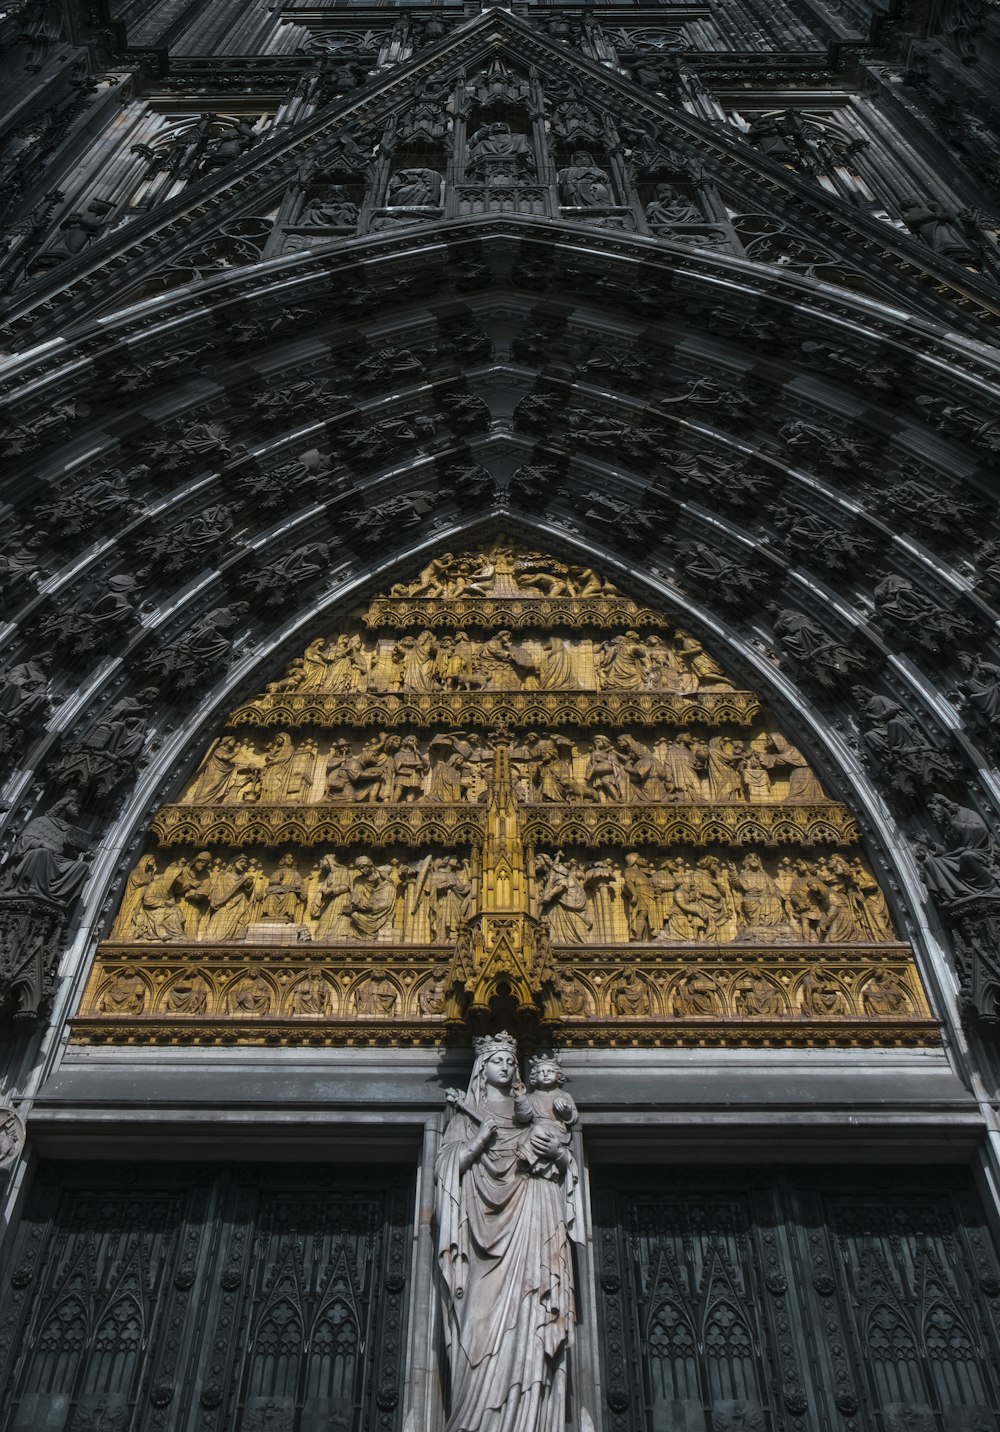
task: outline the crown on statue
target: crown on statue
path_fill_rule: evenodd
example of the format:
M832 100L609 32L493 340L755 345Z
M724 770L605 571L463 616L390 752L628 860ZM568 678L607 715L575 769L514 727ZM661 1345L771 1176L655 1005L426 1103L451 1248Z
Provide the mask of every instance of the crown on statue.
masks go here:
M515 1038L508 1032L502 1031L496 1034L487 1035L477 1038L473 1042L474 1053L477 1059L490 1057L493 1053L502 1052L510 1053L516 1060L517 1054L517 1046Z
M558 1054L550 1052L539 1052L531 1056L528 1061L528 1067L529 1073L532 1077L541 1066L553 1065L560 1069L560 1058Z

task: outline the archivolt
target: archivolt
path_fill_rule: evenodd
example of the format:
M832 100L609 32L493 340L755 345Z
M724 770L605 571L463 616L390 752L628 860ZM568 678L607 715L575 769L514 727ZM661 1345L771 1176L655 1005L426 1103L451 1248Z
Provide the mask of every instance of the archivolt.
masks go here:
M989 655L1000 567L987 544L977 571L968 560L970 526L984 541L996 533L992 461L1000 436L996 354L859 297L734 260L633 245L614 237L537 225L460 235L432 248L371 243L344 254L277 261L152 302L8 363L8 446L26 453L4 490L44 579L9 574L12 618L4 637L8 667L27 660L67 614L92 615L114 576L134 579L130 615L108 625L92 653L55 645L48 672L56 705L42 734L25 731L5 793L8 829L53 796L55 760L98 722L108 706L148 682L156 656L203 633L211 614L243 602L229 672L211 669L211 693L165 685L152 723L158 747L108 832L83 921L97 921L154 806L174 788L224 714L342 610L341 604L382 590L432 546L467 541L502 524L551 549L582 553L640 599L671 602L775 708L881 835L912 912L920 896L894 822L867 785L854 750L859 726L847 679L856 664L865 684L897 699L955 771L951 793L996 824L996 786L983 730L962 725L957 654ZM834 664L810 663L790 636L788 614L816 625ZM923 823L922 804L895 802L896 816ZM329 561L297 559L317 542L333 543ZM113 816L108 802L91 812L95 835ZM875 772L894 801L891 763Z

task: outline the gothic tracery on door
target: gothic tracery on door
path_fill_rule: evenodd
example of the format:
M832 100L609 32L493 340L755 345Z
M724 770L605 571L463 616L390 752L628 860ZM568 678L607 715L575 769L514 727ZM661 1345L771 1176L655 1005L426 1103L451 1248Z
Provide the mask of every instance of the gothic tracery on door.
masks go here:
M595 1178L595 1225L608 1432L966 1432L991 1432L1000 1411L1000 1265L969 1177L963 1169L930 1174L925 1168L830 1170L636 1170Z
M231 1432L395 1432L399 1428L412 1208L412 1178L394 1167L354 1168L348 1181L330 1169L124 1165L117 1178L100 1166L49 1164L39 1174L16 1251L0 1345L0 1429L9 1432Z

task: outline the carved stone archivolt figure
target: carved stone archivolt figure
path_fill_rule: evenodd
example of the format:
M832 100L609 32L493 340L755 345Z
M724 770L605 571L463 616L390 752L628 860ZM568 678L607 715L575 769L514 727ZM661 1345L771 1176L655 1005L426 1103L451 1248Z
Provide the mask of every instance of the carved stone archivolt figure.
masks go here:
M28 821L15 842L9 863L3 874L2 892L28 896L68 907L81 892L89 872L87 850L92 838L75 824L79 813L75 796L66 796L55 803L49 812Z
M570 1099L558 1092L558 1076L535 1068L536 1088L529 1094L518 1076L515 1041L509 1034L476 1040L474 1065L466 1096L448 1095L454 1109L436 1165L436 1229L449 1370L449 1413L446 1432L565 1432L567 1407L567 1365L576 1321L571 1243L582 1238L577 1172L568 1145L568 1130L577 1113Z

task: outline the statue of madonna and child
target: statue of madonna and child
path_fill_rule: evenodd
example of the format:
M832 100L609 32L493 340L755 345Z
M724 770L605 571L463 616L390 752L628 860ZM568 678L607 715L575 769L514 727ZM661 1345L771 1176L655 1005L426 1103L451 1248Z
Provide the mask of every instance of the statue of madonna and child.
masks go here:
M515 1039L505 1032L476 1040L475 1060L466 1096L449 1090L452 1113L436 1165L436 1231L449 1370L450 1401L446 1432L566 1432L568 1356L576 1326L572 1243L583 1239L583 1225L577 1169L570 1148L571 1130L578 1117L574 1102L562 1089L564 1077L555 1056L537 1055L529 1062L528 1089L519 1077Z

